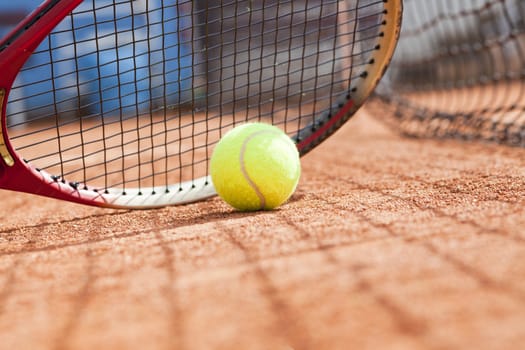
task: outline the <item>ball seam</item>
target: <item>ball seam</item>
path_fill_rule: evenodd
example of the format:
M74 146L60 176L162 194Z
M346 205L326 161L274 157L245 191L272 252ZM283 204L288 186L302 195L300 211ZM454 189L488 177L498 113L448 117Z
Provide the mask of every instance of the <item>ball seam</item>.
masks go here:
M262 134L266 133L279 134L275 132L267 130L262 130L252 134L244 140L243 144L242 144L239 157L239 161L241 166L241 172L251 188L254 190L260 202L260 209L264 209L266 205L266 201L265 197L257 185L249 175L245 163L245 155L248 144L252 139Z

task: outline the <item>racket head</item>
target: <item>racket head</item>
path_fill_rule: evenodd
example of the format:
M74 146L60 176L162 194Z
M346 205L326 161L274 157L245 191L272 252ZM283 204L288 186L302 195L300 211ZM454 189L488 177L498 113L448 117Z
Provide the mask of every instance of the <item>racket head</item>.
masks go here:
M96 0L48 0L23 21L0 45L0 68L10 71L0 79L0 97L2 128L0 139L0 187L92 205L117 208L147 208L191 202L213 196L215 191L208 175L208 165L213 147L223 134L235 126L248 121L261 121L279 126L295 141L301 155L306 154L334 132L357 111L374 89L390 62L399 35L402 11L402 0L320 1L270 1L250 7L251 2L239 1L222 6L185 2Z

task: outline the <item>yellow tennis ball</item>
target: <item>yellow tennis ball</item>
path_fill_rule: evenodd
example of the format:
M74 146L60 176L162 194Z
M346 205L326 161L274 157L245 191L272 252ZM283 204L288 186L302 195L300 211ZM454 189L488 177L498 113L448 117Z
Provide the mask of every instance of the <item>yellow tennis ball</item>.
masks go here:
M244 211L265 210L274 209L288 200L295 190L301 173L299 154L293 140L279 128L268 124L260 123L247 123L233 129L224 135L216 146L211 157L210 170L212 181L219 196L236 209Z

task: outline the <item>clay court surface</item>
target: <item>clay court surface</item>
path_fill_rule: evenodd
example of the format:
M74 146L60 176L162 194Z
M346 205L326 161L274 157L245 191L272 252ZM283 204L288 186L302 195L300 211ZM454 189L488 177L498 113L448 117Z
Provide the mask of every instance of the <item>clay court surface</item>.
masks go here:
M123 211L92 208L28 195L1 191L3 209L0 215L0 348L9 349L524 349L525 335L525 149L451 141L406 139L386 127L364 110L325 143L303 158L303 174L298 190L289 203L277 211L253 213L237 213L216 198L195 204L145 211Z

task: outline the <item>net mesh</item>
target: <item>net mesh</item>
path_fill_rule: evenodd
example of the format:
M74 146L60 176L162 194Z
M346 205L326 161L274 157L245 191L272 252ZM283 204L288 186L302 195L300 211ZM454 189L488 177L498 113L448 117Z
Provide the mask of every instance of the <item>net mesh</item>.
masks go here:
M327 117L361 80L381 39L385 13L383 0L203 1L123 0L85 0L75 11L61 22L30 58L18 76L9 96L7 121L11 141L18 152L34 165L56 175L56 180L77 182L99 188L157 188L206 176L208 163L214 145L227 130L240 123L248 121L264 121L279 126L291 136Z
M438 137L490 141L509 145L525 147L525 0L437 0L433 1L405 0L404 5L404 21L399 44L387 76L377 91L378 98L371 106L387 112L385 120L395 128L407 135L419 137Z

